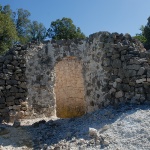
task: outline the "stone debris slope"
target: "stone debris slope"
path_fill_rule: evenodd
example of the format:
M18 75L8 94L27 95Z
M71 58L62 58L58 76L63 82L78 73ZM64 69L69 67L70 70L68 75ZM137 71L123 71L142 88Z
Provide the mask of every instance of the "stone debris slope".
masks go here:
M49 120L45 118L42 120L25 120L21 122L22 126L16 128L7 124L7 126L3 124L0 127L2 127L9 131L3 134L1 129L0 132L0 142L2 150L9 149L17 149L54 150L97 150L101 149L106 150L150 150L150 126L149 128L150 120L150 108L146 105L138 106L126 105L114 110L112 107L110 107L93 112L95 113L87 114L79 118L67 119L52 118Z

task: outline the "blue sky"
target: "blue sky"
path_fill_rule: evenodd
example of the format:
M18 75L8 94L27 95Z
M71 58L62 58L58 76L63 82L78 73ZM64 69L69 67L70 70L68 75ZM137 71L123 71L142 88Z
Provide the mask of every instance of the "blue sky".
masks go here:
M130 33L132 36L141 31L139 29L141 25L145 25L147 23L147 19L150 15L150 0L0 0L0 4L3 6L7 4L11 6L12 10L15 11L19 8L27 9L31 14L30 20L37 20L38 22L42 22L45 26L47 29L50 25L51 21L55 21L56 19L60 19L63 17L67 17L71 18L76 26L80 27L82 32L87 36L95 32L101 31L105 31L123 33Z

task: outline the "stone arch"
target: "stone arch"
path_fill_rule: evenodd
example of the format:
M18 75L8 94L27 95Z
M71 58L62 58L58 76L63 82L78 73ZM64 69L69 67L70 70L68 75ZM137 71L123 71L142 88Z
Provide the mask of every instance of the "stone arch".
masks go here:
M82 61L80 60L76 57L72 56L68 56L63 58L55 64L54 71L55 69L55 84L54 88L56 105L56 113L57 117L64 118L71 118L81 116L85 114L86 112L85 92L84 82L83 75Z

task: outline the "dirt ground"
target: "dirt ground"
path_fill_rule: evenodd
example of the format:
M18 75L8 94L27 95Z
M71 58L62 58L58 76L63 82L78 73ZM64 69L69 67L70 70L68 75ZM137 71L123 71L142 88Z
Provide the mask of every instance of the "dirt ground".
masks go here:
M15 128L12 123L4 123L0 124L0 150L41 150L97 150L101 149L108 150L150 150L150 109L149 105L144 105L142 106L123 106L118 109L114 109L110 107L87 114L81 117L66 119L62 119L54 117L49 118L45 118L31 119L21 120L21 126Z

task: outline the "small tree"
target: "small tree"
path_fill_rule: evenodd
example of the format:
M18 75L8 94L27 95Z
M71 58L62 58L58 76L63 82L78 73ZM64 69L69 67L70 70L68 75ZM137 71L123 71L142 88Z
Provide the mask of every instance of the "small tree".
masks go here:
M30 18L29 20L30 12L21 8L17 10L16 16L15 19L16 17L15 21L16 27L18 33L19 41L20 43L24 44L29 41L28 30L30 23Z
M58 19L55 21L51 22L50 28L49 28L47 33L48 37L52 38L53 39L59 40L60 39L70 39L81 38L81 39L85 38L85 35L81 32L80 28L75 26L73 23L73 21L69 18L67 18L63 17L65 18L60 19L62 20Z
M148 17L147 21L148 19L148 21L146 25L143 30L143 34L146 39L146 41L144 45L146 49L150 49L150 17Z
M46 38L46 29L42 23L38 23L37 21L34 21L30 24L28 32L31 40L42 41Z
M17 33L14 23L12 21L12 20L9 15L5 14L0 12L0 54L4 53L7 50L13 45L13 41L14 42L18 39L17 35Z
M11 21L14 21L15 14L16 13L12 11L10 7L10 5L5 5L3 8L0 4L0 12L4 14L7 14L9 16L11 16L9 17L13 20Z
M147 40L144 35L140 34L135 34L137 35L133 37L137 39L142 43L145 44Z
M147 41L146 37L144 35L144 28L146 28L142 25L140 29L141 31L141 33L137 34L135 34L137 35L133 37L137 39L142 43L145 44Z

